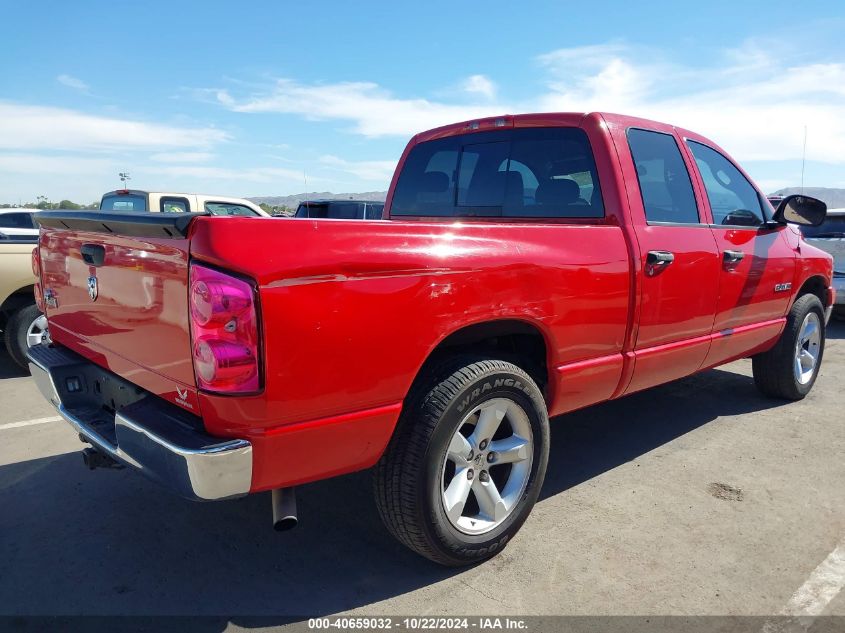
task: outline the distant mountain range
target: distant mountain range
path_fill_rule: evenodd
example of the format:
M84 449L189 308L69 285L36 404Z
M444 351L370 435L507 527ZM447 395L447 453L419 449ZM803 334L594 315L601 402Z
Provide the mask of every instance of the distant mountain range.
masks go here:
M387 191L370 191L372 192L353 193L312 192L296 194L285 196L272 196L252 197L248 199L258 204L267 204L271 206L283 206L295 209L302 200L329 199L352 199L370 201L385 201ZM845 188L806 187L802 190L807 195L817 198L825 202L829 208L845 208ZM801 187L787 187L771 193L770 195L788 195L802 193Z
M352 193L312 192L296 194L285 196L272 196L250 197L248 199L258 204L266 204L272 206L284 206L290 208L296 208L300 202L306 200L329 199L335 200L340 199L351 199L368 201L381 202L385 200L387 191L372 191L374 192Z
M827 204L828 208L845 208L845 189L839 188L811 187L804 187L802 192L802 187L787 187L774 192L769 195L780 195L805 194L823 201Z

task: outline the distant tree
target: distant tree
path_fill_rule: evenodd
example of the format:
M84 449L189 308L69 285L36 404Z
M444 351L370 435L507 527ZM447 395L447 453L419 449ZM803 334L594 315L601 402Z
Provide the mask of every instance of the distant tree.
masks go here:
M270 214L274 213L273 212L273 207L265 203L260 203L259 206L262 210Z
M83 208L78 204L66 199L64 199L59 202L58 209L77 210Z

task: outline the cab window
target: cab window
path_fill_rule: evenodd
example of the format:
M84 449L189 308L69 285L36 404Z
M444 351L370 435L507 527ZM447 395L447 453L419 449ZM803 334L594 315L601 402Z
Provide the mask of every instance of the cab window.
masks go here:
M102 197L100 208L101 211L128 212L147 212L147 199L145 195L133 194L111 194Z
M714 224L729 226L759 226L766 220L759 194L741 172L724 156L706 145L688 140L688 145L694 157L703 181L713 216Z
M390 212L394 216L414 216L542 218L602 218L604 211L593 154L585 132L578 128L519 128L511 130L498 130L454 136L421 143L411 150L400 173Z

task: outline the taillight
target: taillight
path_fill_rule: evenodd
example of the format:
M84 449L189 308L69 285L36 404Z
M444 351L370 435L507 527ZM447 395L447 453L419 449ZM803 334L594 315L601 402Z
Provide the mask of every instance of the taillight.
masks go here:
M255 392L261 388L258 323L254 289L250 284L241 279L198 264L192 264L190 274L189 306L193 343L193 362L198 387L204 390L227 393Z
M45 305L44 307L43 291L41 283L41 271L39 249L37 246L32 252L31 261L32 271L35 278L34 289L34 297L36 305L40 312L44 312Z

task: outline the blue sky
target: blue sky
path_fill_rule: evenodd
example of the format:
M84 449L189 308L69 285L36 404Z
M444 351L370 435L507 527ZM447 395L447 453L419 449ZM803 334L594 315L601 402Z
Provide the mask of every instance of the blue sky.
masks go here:
M650 117L694 129L724 146L767 191L799 183L805 124L808 131L805 185L845 187L845 9L840 2L579 2L475 3L430 1L425 3L310 2L2 2L4 52L0 58L0 202L33 201L37 195L88 202L119 186L117 172L129 170L134 187L250 196L299 193L307 189L356 192L385 189L404 144L413 133L444 123L504 112L610 110Z

